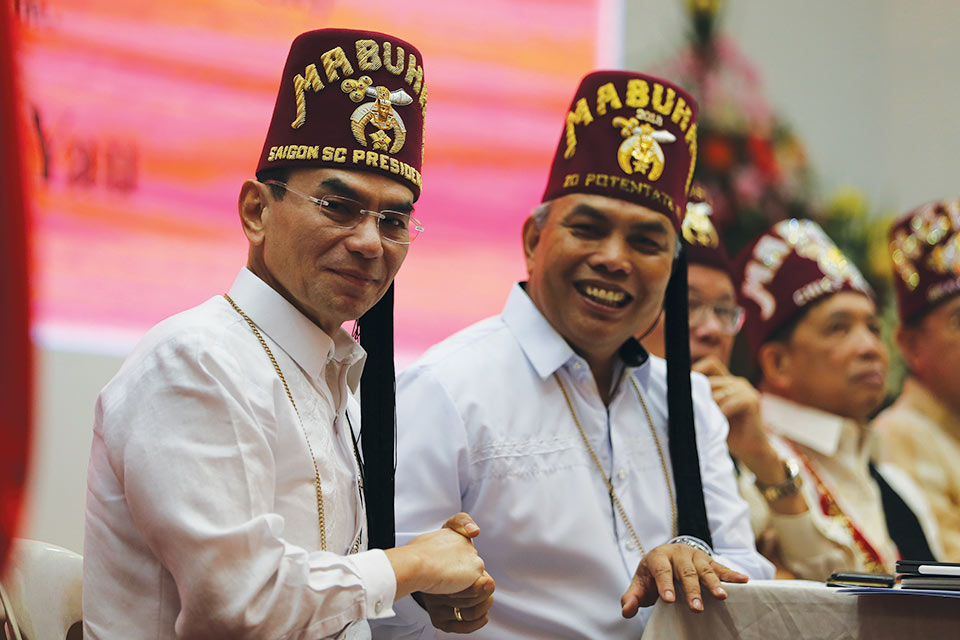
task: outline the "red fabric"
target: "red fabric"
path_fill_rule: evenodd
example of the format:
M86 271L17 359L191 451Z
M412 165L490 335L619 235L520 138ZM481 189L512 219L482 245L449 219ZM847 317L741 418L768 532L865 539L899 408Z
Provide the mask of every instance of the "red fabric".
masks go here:
M543 202L574 193L596 194L636 203L667 215L679 231L696 158L697 105L691 96L677 86L664 80L629 71L594 71L583 78L566 117L543 198ZM657 148L662 154L662 161L647 162L657 155ZM644 154L642 145L652 145L651 155Z
M0 12L0 132L0 209L3 213L3 231L0 235L0 318L0 351L3 355L3 363L0 369L0 569L16 530L22 499L25 479L31 418L31 346L29 341L25 196L23 181L19 108L20 103L16 87L14 52L15 27L9 3L5 3Z
M392 36L376 32L341 29L322 29L301 34L292 43L282 76L276 103L257 171L277 167L322 167L371 171L388 175L413 190L415 199L420 197L424 116L427 98L422 56L411 44ZM384 101L374 99L378 88L383 90Z
M911 211L893 224L889 232L889 246L895 274L894 279L897 294L899 315L902 322L913 320L939 303L960 292L960 198L927 203Z
M775 332L804 308L840 291L855 291L873 298L873 292L855 265L844 256L819 225L810 220L789 219L778 222L738 254L734 270L734 282L739 283L738 297L747 314L744 327L752 357L756 360L760 347Z

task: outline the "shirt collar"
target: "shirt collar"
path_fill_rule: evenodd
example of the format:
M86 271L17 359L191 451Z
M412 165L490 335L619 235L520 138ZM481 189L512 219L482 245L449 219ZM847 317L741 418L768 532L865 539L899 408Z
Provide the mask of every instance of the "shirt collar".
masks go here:
M769 393L764 393L761 397L761 410L765 422L778 433L799 444L814 450L825 456L833 456L838 450L845 425L855 421L808 406L802 405Z
M512 288L501 317L518 342L525 355L541 378L545 379L577 355L569 344L546 319L525 291L524 283L518 283ZM628 367L636 367L646 364L650 358L639 342L631 337L619 350L620 357Z
M342 327L338 328L333 338L329 336L281 295L244 266L239 273L228 294L266 336L267 335L313 379L323 381L323 370L331 360L348 367L347 384L354 393L357 389L366 355L362 348Z

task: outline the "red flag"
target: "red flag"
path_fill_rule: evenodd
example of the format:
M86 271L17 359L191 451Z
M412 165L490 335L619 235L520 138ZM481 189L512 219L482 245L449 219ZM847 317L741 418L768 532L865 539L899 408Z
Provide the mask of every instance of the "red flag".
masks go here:
M20 101L16 82L15 41L16 29L10 3L4 2L0 12L0 220L0 327L0 479L0 569L19 520L25 479L31 418L32 384L31 347L29 337L29 310L27 276L26 202L24 182Z

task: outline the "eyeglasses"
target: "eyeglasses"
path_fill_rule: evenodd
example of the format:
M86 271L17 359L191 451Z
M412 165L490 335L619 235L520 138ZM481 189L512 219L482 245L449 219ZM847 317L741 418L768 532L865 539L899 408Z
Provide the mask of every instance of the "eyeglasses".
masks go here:
M745 312L743 308L734 304L711 303L692 299L688 301L689 324L691 328L700 326L706 323L711 312L719 323L722 331L730 335L734 335L739 332L743 325L745 318Z
M375 211L364 209L362 202L336 195L328 195L318 198L301 193L291 188L285 183L274 180L266 180L264 184L280 187L315 204L323 215L332 222L334 226L344 229L354 229L361 223L365 215L370 215L376 218L381 239L397 244L410 244L424 229L420 222L409 214L391 210Z

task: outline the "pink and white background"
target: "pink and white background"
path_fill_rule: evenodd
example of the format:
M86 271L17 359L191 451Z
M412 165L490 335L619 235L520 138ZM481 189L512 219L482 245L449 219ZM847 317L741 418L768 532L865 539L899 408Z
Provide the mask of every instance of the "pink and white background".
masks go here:
M380 30L414 42L423 52L428 97L424 191L416 212L428 229L413 246L397 282L397 348L401 366L450 333L501 309L510 284L525 275L520 246L520 224L540 198L569 101L580 76L601 62L616 62L617 37L604 34L610 3L599 0L453 2L441 0L334 2L302 0L172 0L160 3L132 3L119 0L19 0L23 41L21 62L34 197L34 334L42 345L124 354L145 330L163 318L226 290L246 258L245 239L238 224L236 201L241 182L252 175L272 111L282 66L292 37L303 31L330 25Z

